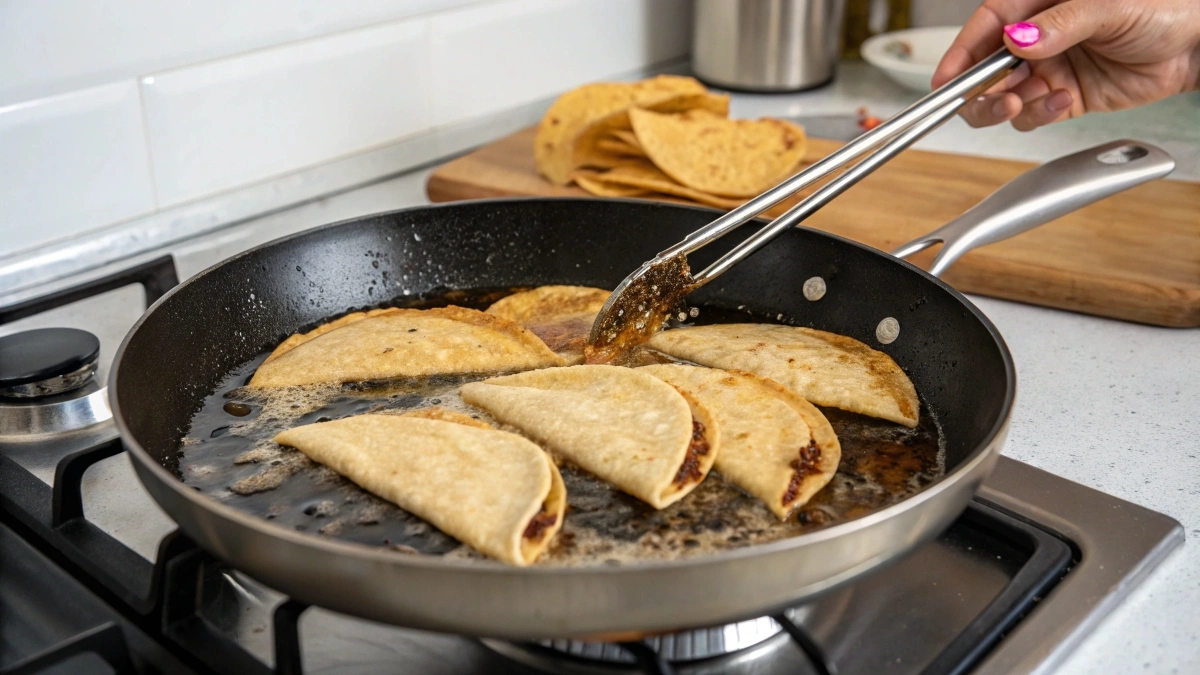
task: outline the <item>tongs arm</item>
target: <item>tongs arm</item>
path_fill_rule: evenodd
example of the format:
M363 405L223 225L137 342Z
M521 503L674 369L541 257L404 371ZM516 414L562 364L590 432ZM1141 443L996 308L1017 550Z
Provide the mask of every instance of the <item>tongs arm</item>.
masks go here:
M704 285L768 243L781 233L801 222L920 138L955 115L961 107L960 102L952 102L918 122L818 190L735 247L709 266L692 276L696 287Z
M596 356L603 361L649 339L672 309L671 305L729 268L799 222L956 113L974 95L991 86L1021 62L1003 48L952 81L813 165L696 231L638 268L618 285L599 312L590 332L587 349L589 362ZM876 151L737 246L699 274L690 274L685 256L746 223L791 194L848 165L876 147Z
M796 206L714 264L694 277L698 285L703 285L805 217L952 116L974 95L988 88L1020 64L1021 60L1002 48L939 89L924 97L877 127L867 132L800 172L687 236L684 240L659 254L656 259L662 260L693 252L750 221L796 192L835 172L875 148L886 143L877 155L856 165L852 178L843 181L841 177ZM821 193L820 205L809 204ZM838 189L829 189L836 183Z

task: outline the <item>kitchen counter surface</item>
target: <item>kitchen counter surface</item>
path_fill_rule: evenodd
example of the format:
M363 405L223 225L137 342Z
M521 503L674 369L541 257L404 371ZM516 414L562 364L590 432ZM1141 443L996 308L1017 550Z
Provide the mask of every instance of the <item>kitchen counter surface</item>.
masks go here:
M1125 672L1200 673L1200 550L1195 543L1200 531L1200 330L1167 329L1125 323L985 298L972 298L1001 330L1012 350L1018 367L1018 399L1005 454L1067 478L1167 514L1183 523L1189 540L1080 645L1057 673ZM1147 110L1077 121L1026 134L1004 129L972 130L957 119L921 143L924 148L1041 161L1106 140L1127 136L1161 144L1181 161L1177 176L1200 180L1200 125L1186 125L1180 120L1200 117L1200 94L1169 101ZM171 247L183 279L234 253L285 234L358 215L425 203L424 188L427 169L300 206ZM737 94L732 105L735 116L849 113L861 105L884 117L916 97L859 63L844 67L836 84L812 93L768 97ZM2 332L42 325L81 325L97 333L105 346L102 368L138 313L128 308L140 295L128 288L119 311L101 301L7 325Z

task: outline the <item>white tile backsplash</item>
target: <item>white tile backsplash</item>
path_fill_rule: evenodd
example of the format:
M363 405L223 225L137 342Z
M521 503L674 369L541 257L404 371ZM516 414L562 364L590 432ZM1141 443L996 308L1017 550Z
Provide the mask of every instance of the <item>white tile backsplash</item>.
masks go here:
M431 16L434 95L434 118L438 124L454 123L543 98L585 82L623 71L685 55L689 46L691 6L689 0L506 0Z
M427 20L417 19L327 37L148 76L142 79L145 112L160 206L168 206L330 160L427 129L433 124L430 115L430 76Z
M0 107L0 206L0 257L91 229L151 212L155 206L136 83L131 80L91 88L52 97Z
M476 3L482 0L125 0L102 2L95 0L0 0L0 105L155 72L244 52Z
M98 250L114 240L129 248L148 238L145 222L153 222L158 236L219 226L233 216L210 204L236 204L237 218L255 215L253 203L276 209L292 198L312 199L325 186L348 187L324 169L367 157L345 180L366 181L435 157L429 153L457 151L516 125L558 93L585 82L643 71L647 66L686 56L690 45L691 0L121 0L0 0L0 223L0 271L56 260L74 234ZM468 128L450 143L438 134Z

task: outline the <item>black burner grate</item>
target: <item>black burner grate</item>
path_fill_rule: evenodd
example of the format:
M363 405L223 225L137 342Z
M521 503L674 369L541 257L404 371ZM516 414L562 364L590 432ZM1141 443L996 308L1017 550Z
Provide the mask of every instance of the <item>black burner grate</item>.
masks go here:
M920 672L932 675L968 673L1039 600L1069 571L1074 551L1066 541L1035 525L1014 517L984 502L974 501L942 538L967 551L986 546L1011 567L1012 577L991 600ZM678 643L689 644L706 633L721 633L721 628L688 632L644 642L620 643L580 643L565 640L514 644L487 640L487 644L513 660L550 672L597 665L615 668L636 666L639 671L663 675L707 664L758 648L782 629L805 657L809 671L817 675L831 675L839 671L836 663L812 634L813 627L820 628L820 613L806 613L801 608L769 617L774 628L759 639L715 654L707 648L698 652L675 648ZM775 649L784 648L786 642L771 645Z

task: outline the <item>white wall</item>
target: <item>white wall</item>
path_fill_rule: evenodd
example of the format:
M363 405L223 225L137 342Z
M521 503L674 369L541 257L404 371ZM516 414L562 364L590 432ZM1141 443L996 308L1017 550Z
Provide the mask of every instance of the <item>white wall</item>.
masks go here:
M687 55L690 30L690 1L679 0L0 0L0 259L83 233L384 145L434 129L530 103L580 83Z

